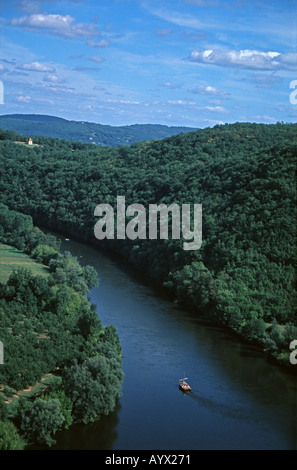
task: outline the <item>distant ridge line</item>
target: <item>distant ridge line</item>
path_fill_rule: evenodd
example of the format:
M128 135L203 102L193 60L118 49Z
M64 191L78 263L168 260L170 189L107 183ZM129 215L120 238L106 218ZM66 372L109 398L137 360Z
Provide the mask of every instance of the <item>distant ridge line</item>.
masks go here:
M159 124L137 124L118 126L114 126L84 121L71 121L57 116L37 114L7 114L0 116L0 128L11 131L15 131L23 135L30 137L35 137L40 136L58 138L86 143L92 143L98 145L114 146L127 145L141 141L149 141L161 139L182 133L192 132L199 128L176 126L170 126Z
M67 121L67 120L63 118L50 115L34 114L5 114L7 115L2 115L1 114L0 119L4 118L7 119L17 119L30 120L35 121L33 120L49 122L50 121L58 121L62 120L63 121Z

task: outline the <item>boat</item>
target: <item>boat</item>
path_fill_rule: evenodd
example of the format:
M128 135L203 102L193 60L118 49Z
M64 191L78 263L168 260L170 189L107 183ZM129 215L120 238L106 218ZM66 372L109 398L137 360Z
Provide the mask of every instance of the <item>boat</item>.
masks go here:
M180 379L179 384L180 389L183 391L188 392L186 391L191 391L191 389L190 385L186 382L184 381L188 379L188 378L185 377L185 378Z

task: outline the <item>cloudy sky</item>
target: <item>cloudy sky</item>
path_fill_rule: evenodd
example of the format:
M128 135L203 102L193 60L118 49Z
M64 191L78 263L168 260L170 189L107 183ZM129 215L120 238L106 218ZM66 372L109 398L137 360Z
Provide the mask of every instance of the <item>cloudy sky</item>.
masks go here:
M208 127L219 123L245 121L271 123L279 121L297 122L297 104L290 97L294 90L289 86L297 77L297 0L33 0L3 0L1 11L1 47L2 57L0 69L4 92L0 107L0 114L25 113L49 114L72 120L81 120L113 125L151 123L195 127Z

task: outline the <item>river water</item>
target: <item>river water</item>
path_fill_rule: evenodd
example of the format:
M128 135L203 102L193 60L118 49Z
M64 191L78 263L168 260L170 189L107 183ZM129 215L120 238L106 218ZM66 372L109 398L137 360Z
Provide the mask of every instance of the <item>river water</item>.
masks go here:
M297 449L296 430L296 377L269 363L256 348L242 343L232 335L220 328L206 323L168 299L122 263L99 252L93 248L76 242L63 242L63 247L79 258L82 264L90 264L96 268L101 283L89 293L89 298L93 303L104 326L111 324L116 327L122 346L124 379L122 396L115 411L98 422L87 425L76 425L56 435L57 443L52 449L119 450L218 450L222 449L235 450L261 450ZM185 373L193 391L186 394L179 390L178 383Z

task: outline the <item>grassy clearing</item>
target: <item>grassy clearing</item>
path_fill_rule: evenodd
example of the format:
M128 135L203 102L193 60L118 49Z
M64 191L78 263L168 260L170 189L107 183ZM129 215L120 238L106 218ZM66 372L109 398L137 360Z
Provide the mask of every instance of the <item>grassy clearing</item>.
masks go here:
M29 256L15 248L5 244L0 243L0 283L6 283L10 275L13 271L21 268L25 268L30 270L33 275L46 276L48 275L48 268L39 263L33 259Z

